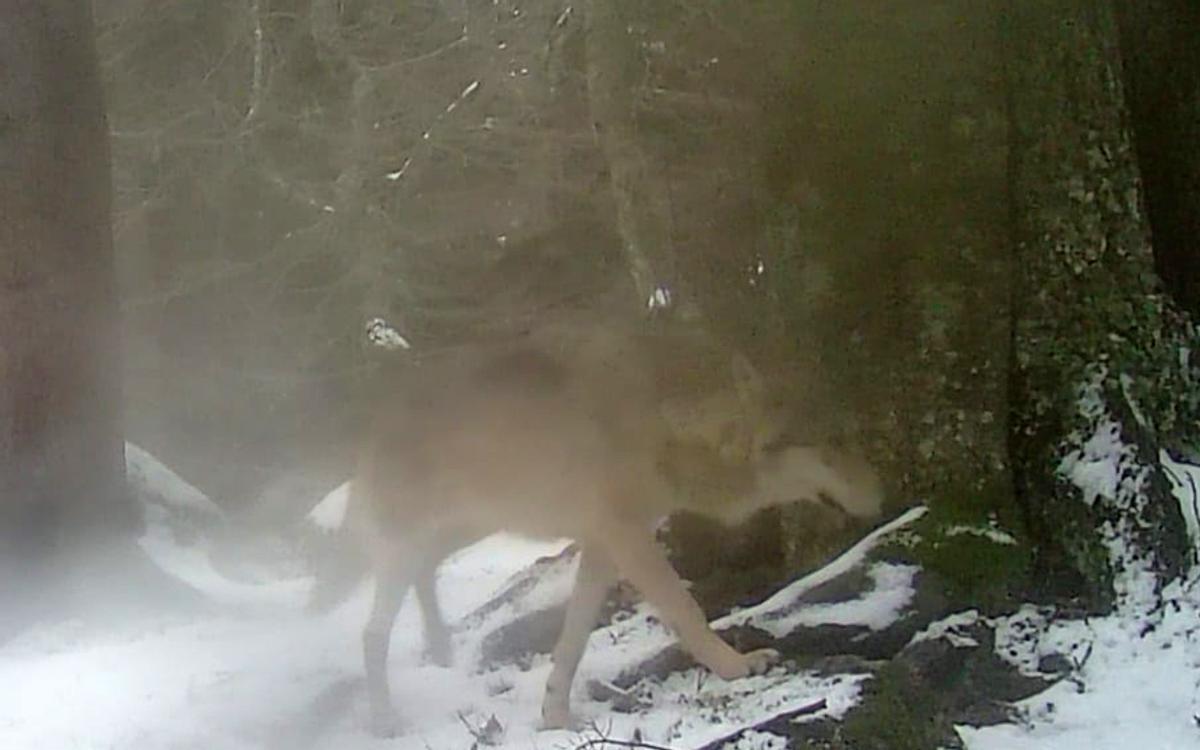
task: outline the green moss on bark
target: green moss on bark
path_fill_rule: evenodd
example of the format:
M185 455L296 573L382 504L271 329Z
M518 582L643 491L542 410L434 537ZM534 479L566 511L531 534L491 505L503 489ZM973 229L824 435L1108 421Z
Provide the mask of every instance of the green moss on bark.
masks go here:
M1080 407L1081 387L1092 382L1152 479L1144 489L1150 499L1138 523L1159 530L1138 541L1166 574L1177 574L1181 566L1178 509L1162 481L1155 481L1158 447L1179 439L1195 421L1198 391L1189 352L1195 341L1194 330L1161 296L1141 205L1141 184L1127 129L1113 8L1083 0L1026 0L1013 4L1007 34L1012 148L1010 194L1018 261L1015 281L1011 445L1017 491L1039 550L1042 571L1069 569L1080 575L1089 594L1103 599L1111 595L1112 572L1096 531L1107 516L1133 510L1114 507L1090 507L1081 501L1080 491L1058 474L1064 457L1090 437L1094 426Z

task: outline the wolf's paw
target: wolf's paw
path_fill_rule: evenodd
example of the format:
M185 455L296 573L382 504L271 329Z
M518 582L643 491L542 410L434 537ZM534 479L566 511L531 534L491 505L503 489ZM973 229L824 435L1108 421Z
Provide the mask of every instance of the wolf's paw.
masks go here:
M400 721L394 710L371 710L369 724L369 731L375 737L381 739L389 739L397 737L400 733Z
M723 664L714 670L722 679L733 680L753 675L762 675L780 660L781 656L775 649L764 648L745 653L737 654L735 659L731 659L728 664Z
M449 640L431 639L426 648L425 656L429 663L442 667L448 668L453 666L453 649Z
M548 701L543 704L541 729L546 730L575 729L576 725L566 702Z

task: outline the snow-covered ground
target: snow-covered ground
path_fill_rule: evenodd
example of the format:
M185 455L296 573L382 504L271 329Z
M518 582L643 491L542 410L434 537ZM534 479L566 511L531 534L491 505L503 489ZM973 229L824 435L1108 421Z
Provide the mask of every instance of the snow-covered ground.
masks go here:
M1144 748L1148 750L1192 750L1200 747L1200 601L1200 585L1194 576L1186 587L1175 582L1165 594L1168 604L1156 614L1118 613L1110 617L1046 624L1038 612L1030 606L1000 624L1017 627L1010 642L998 639L997 651L1007 655L1009 647L1018 654L1036 658L1038 651L1068 653L1079 668L1075 675L1018 704L1022 722L983 728L957 727L969 750L1116 750L1120 748Z
M1012 616L992 622L997 628L996 653L1026 671L1034 671L1042 655L1066 654L1075 667L1071 677L1018 704L1021 722L984 728L957 727L969 750L1118 750L1129 748L1180 750L1200 748L1200 569L1194 555L1200 548L1200 467L1177 462L1164 452L1158 458L1172 484L1192 545L1193 567L1186 579L1169 583L1161 591L1121 528L1112 528L1106 543L1116 570L1117 609L1111 616L1078 620L1047 620L1046 612L1027 606ZM1094 409L1096 431L1065 461L1060 471L1082 490L1086 502L1144 502L1137 473L1125 470L1132 449L1122 444L1117 426L1085 397L1085 407Z
M258 585L229 580L210 564L204 539L182 539L169 511L176 496L198 502L195 491L143 452L133 452L140 494L146 499L148 528L141 547L159 566L223 606L225 614L141 622L122 631L94 630L77 621L38 627L0 647L0 749L205 748L240 750L244 748L414 748L573 748L602 736L682 748L700 746L787 712L821 703L824 707L805 714L803 720L841 716L856 703L863 675L823 676L779 668L765 675L727 683L695 668L634 686L637 710L620 714L588 696L589 681L607 682L674 642L667 630L644 608L594 633L576 684L573 703L581 731L539 731L540 701L550 665L547 658L481 671L478 666L483 636L529 609L566 598L572 571L567 566L518 603L482 614L475 610L538 557L560 553L565 542L544 543L497 535L459 553L443 564L438 583L445 614L454 629L456 662L451 669L425 663L418 611L410 599L395 627L390 665L394 701L405 723L401 737L379 740L367 733L359 637L369 607L370 585L364 586L342 608L317 617L302 611L311 580L293 579ZM829 621L882 623L911 597L911 576L890 568L874 573L877 587L858 600L834 607ZM778 622L815 616L797 609L794 599L828 576L815 575L779 594L771 603L731 616L730 621ZM336 489L311 519L317 526L336 526L345 508L345 487ZM779 738L760 732L738 740L748 750L777 745ZM844 568L860 561L881 532L834 564ZM893 525L900 525L920 515L915 511Z
M485 540L447 560L438 581L446 616L454 628L455 666L448 668L426 664L417 608L408 601L395 628L390 668L394 701L405 723L400 737L382 741L367 733L359 635L369 604L369 584L332 613L313 617L302 610L310 580L284 579L260 585L231 581L210 565L203 539L185 538L168 523L173 497L187 497L186 508L212 515L198 494L141 452L132 456L149 506L143 548L160 566L223 605L219 614L165 617L113 632L70 621L36 628L0 647L0 748L18 750L161 748L231 749L495 748L573 750L601 736L682 750L708 744L773 717L823 702L824 707L796 720L841 716L857 702L864 676L824 676L780 667L761 677L726 683L696 668L636 684L637 710L622 714L588 696L589 681L609 681L674 640L645 608L593 634L572 698L583 728L578 732L537 730L541 695L550 664L546 658L479 671L482 637L531 608L567 596L570 566L546 577L538 593L510 607L482 614L475 611L535 559L560 552L564 543L535 542L499 535ZM1021 668L1035 669L1042 654L1067 653L1079 664L1075 676L1020 704L1022 723L958 731L970 750L1033 748L1108 750L1142 747L1165 750L1200 747L1200 578L1171 585L1152 612L1132 604L1108 618L1058 623L1032 607L990 623L997 628L997 652ZM875 533L823 570L796 582L758 606L733 613L718 624L752 623L772 633L799 624L840 623L882 628L897 620L911 600L914 568L877 562L867 571L874 588L849 602L799 607L801 594L858 564L885 533L920 517L918 508ZM960 646L974 645L954 630L980 617L968 611L936 624L920 637L945 637ZM345 507L345 487L337 489L313 520L319 525L336 526ZM728 746L748 750L782 747L782 738L765 732L744 733ZM1171 463L1183 504L1200 480L1193 468Z

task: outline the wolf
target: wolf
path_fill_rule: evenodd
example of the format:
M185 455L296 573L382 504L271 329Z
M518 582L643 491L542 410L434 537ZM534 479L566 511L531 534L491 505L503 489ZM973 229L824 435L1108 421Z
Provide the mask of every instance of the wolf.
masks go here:
M439 662L449 660L449 637L433 590L437 565L452 552L496 531L577 541L581 558L544 695L541 718L546 729L570 726L569 695L574 676L609 587L621 577L631 583L658 612L694 659L726 681L766 671L779 657L771 648L739 653L710 629L701 609L654 540L654 525L675 510L687 509L731 522L765 507L799 499L830 501L850 515L868 517L879 513L883 496L879 479L868 464L853 455L815 446L780 444L782 421L773 414L763 379L747 359L696 333L600 329L534 332L515 341L446 351L412 361L379 405L353 480L347 525L362 542L376 581L373 606L363 633L363 653L372 731L387 736L397 729L386 669L392 626L408 589L415 586L430 651Z

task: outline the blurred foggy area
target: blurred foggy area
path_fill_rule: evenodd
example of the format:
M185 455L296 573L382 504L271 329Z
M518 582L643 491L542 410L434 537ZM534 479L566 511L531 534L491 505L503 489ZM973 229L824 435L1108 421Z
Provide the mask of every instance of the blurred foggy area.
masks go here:
M991 14L947 4L840 4L767 1L616 3L588 20L587 5L569 2L332 0L114 0L96 5L114 151L117 248L125 329L127 433L227 509L260 497L315 499L346 477L357 425L369 407L381 357L364 346L364 322L383 316L419 349L517 333L541 317L583 307L612 316L644 314L639 259L676 300L778 377L811 433L858 431L866 441L927 414L920 397L999 357L979 334L992 317L972 314L1004 287L986 283L1003 272L996 230L1005 147ZM910 446L888 441L889 459L897 464L953 432L997 428L960 423L930 426ZM629 210L646 212L655 246L631 257ZM952 396L973 404L995 398L997 377L974 378ZM911 414L889 402L901 390L912 393Z
M1021 247L1012 157L1046 161L1041 140L1023 142L1011 116L1004 50L999 2L760 0L97 0L93 4L112 149L113 223L121 319L123 400L76 389L124 420L100 425L125 456L129 491L144 522L138 549L154 564L109 588L105 554L125 565L128 550L83 523L56 560L16 580L7 597L39 617L52 567L100 572L79 577L83 613L125 600L152 610L219 612L206 628L166 630L166 652L120 637L111 654L77 639L74 620L20 632L14 607L0 610L0 638L19 631L29 668L48 697L24 721L30 736L59 721L61 685L79 685L77 737L105 725L169 727L159 737L235 736L248 747L340 747L337 731L354 731L361 628L370 603L356 591L324 621L304 611L315 578L362 551L336 533L351 506L348 484L368 419L416 355L517 336L549 321L640 322L659 317L701 324L722 352L745 354L770 395L772 449L819 443L865 456L882 476L887 514L919 502L954 521L954 536L1017 542L993 526L1014 508L1010 379L1021 361L1013 346L1018 257L1044 249ZM711 619L771 596L804 573L847 558L845 580L822 594L867 612L915 627L899 598L947 608L945 570L990 579L995 558L940 555L918 598L911 560L868 561L872 541L842 556L862 529L834 506L770 508L733 531L681 512L659 531L673 563ZM439 570L451 612L471 650L499 632L550 634L500 584L547 579L566 598L572 552L494 538ZM468 670L425 671L421 626L410 606L396 629L404 671L444 725L478 738L461 712L532 694L526 656L495 681ZM1072 182L1065 209L1020 204L1042 222L1092 222L1093 194ZM83 470L45 495L98 516L111 513ZM49 444L91 454L91 438L63 421ZM677 470L713 496L742 485L718 485L699 460ZM647 638L633 627L594 639L614 651ZM38 529L69 528L50 501L34 507ZM82 350L111 352L107 337L83 336ZM1104 227L1080 242L1084 250L1108 246ZM1077 73L1029 67L1058 85ZM389 351L368 341L383 334L406 345ZM489 632L473 613L501 610ZM900 649L914 633L881 635Z

